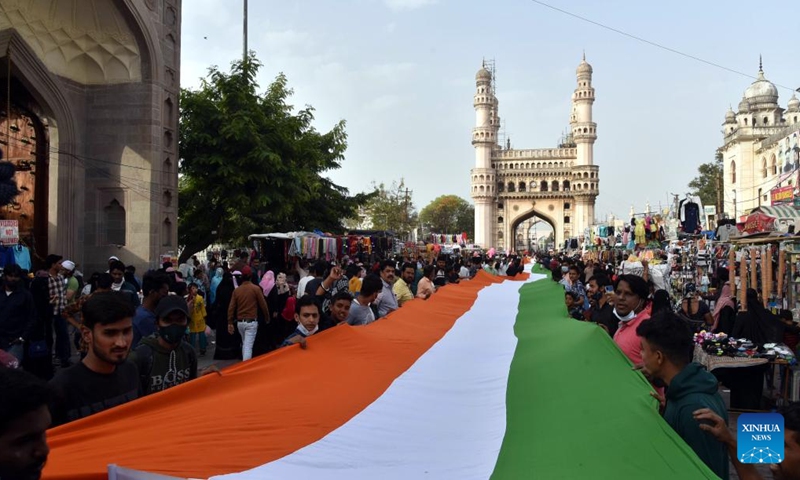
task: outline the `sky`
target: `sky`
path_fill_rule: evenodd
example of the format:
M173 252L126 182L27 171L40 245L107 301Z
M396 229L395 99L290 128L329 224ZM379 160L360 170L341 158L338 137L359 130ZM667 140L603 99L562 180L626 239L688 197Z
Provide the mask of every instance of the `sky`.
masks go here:
M341 169L329 173L330 178L354 192L368 191L372 182L389 184L404 178L418 210L440 195L456 194L470 201L470 171L476 160L470 140L474 121L475 74L484 59L495 60L500 116L514 148L555 148L569 121L571 95L576 85L575 72L584 51L594 70L594 117L599 132L593 159L600 168L600 192L596 206L596 219L603 222L609 214L626 217L632 204L641 212L646 204L667 206L671 193L685 193L700 164L711 161L722 142L721 126L728 106L736 108L747 86L755 79L761 54L767 78L778 85L782 107L800 84L798 8L797 1L775 0L759 4L737 0L648 2L637 0L547 0L550 5L714 64L718 67L633 39L527 0L478 1L468 0L250 0L249 5L249 47L264 64L258 80L263 89L282 71L294 90L293 105L316 108L315 128L326 132L342 119L347 121L348 149ZM238 0L187 0L183 2L181 81L183 88L197 88L210 65L225 69L242 55L242 2Z

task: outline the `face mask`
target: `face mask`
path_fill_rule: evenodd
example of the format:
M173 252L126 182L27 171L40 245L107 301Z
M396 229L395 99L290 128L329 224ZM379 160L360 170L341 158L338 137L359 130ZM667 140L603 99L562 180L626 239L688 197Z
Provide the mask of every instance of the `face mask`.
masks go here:
M562 273L568 273L569 271L569 267L562 267L561 269Z
M318 331L319 327L317 324L312 331L308 331L307 328L300 323L298 323L298 329L304 336L308 336L312 335Z
M632 309L629 313L629 314L624 317L620 316L621 315L617 313L616 306L613 311L614 315L622 322L627 322L635 318L636 316L635 310L638 309L641 304L641 301L637 306L636 308Z
M186 326L176 324L172 324L165 327L159 327L159 336L163 339L168 343L172 345L176 345L180 343L183 339L185 335L186 330Z

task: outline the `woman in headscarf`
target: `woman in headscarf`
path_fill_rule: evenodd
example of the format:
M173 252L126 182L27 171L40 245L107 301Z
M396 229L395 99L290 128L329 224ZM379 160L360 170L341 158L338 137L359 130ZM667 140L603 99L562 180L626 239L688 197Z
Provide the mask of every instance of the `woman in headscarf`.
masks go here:
M745 338L758 345L762 345L766 343L779 343L783 341L784 326L777 317L768 310L764 308L758 297L758 293L753 289L748 289L746 293L747 308L747 312L741 312L737 315L732 332L733 338Z
M726 282L722 288L713 313L714 322L711 331L716 332L731 333L733 329L736 317L735 304L735 300L733 299L730 284Z
M291 331L287 331L288 329L287 322L281 318L281 312L283 311L290 296L290 290L286 273L279 273L273 283L273 286L265 290L266 299L270 314L272 318L265 330L268 334L268 338L271 348L276 348L281 345L285 338L293 332L294 326ZM274 277L274 272L268 271L265 275L266 278L267 274ZM265 283L262 279L262 288L264 288Z
M654 293L652 302L651 315L654 315L658 312L663 310L672 311L669 293L665 290L658 290Z
M209 294L209 305L214 305L216 297L217 288L218 288L223 278L224 270L221 268L217 268L214 276L210 283Z
M259 283L268 306L269 313L272 318L265 318L259 313L258 323L259 325L253 347L253 356L261 355L270 352L283 342L283 338L278 338L276 317L277 310L275 310L274 302L275 294L275 277L273 271L269 270L263 276Z
M216 346L214 356L214 360L222 360L241 359L241 337L238 330L234 329L234 335L228 334L228 325L227 318L228 310L235 287L234 288L233 276L229 273L225 273L219 283L215 293L214 319L213 323L216 331Z

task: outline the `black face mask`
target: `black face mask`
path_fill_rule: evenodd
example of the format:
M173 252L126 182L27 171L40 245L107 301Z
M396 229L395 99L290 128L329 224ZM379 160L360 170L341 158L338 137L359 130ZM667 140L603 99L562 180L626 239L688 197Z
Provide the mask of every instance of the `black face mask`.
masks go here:
M159 336L167 342L168 344L175 345L179 344L185 336L186 331L187 327L184 325L172 324L165 327L161 326L159 328Z

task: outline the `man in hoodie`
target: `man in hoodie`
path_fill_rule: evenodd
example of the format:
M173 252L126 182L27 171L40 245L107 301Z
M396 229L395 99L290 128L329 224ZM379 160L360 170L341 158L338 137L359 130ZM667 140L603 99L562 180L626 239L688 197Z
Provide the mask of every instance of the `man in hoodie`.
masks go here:
M158 303L155 309L157 332L149 336L142 338L138 346L132 353L130 358L138 367L143 395L147 395L170 388L197 378L198 374L198 367L197 356L194 349L185 339L189 316L187 303L185 299L178 296L172 295L163 297Z
M725 445L703 430L694 417L694 412L701 409L709 409L723 418L728 418L728 414L722 399L717 390L717 379L700 365L692 362L693 342L693 335L687 324L671 311L661 311L647 321L641 323L637 328L636 333L641 339L643 371L649 378L657 378L667 385L664 419L684 440L710 469L723 479L729 478L729 459Z

